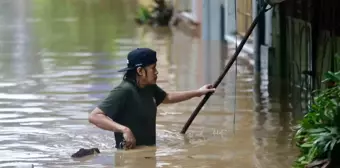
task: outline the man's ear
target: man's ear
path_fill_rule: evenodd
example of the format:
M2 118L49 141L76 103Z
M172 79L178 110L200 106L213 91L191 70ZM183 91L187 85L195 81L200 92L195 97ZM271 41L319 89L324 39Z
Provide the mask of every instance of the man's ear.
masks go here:
M138 67L136 70L138 76L143 76L143 71L142 73L143 69L144 68Z

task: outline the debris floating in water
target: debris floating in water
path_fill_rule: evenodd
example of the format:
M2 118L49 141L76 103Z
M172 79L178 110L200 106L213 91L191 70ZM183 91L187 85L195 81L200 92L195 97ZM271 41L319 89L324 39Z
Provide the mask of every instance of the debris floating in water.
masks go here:
M87 149L82 148L80 149L75 153L71 155L73 156L70 157L74 158L78 158L86 156L95 154L100 153L99 149L97 148L95 148Z

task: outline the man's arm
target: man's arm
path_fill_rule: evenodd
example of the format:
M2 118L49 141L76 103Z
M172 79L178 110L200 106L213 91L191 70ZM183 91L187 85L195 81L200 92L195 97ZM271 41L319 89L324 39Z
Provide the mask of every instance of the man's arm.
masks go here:
M213 85L204 85L204 86L197 90L188 91L172 92L167 93L166 97L165 98L162 103L165 104L176 103L188 100L195 97L199 97L206 94L206 93L210 92L214 92L215 90L216 89L211 86Z
M165 104L176 103L188 100L195 97L199 97L201 95L199 91L198 90L195 90L191 91L187 91L171 92L167 93L167 95L162 103Z
M115 122L110 118L101 110L97 107L90 113L90 114L88 119L90 123L91 123L100 128L109 131L118 132L123 133L129 131L129 128L126 127L116 122Z
M115 121L119 115L120 113L124 112L125 103L129 94L127 91L128 90L118 89L117 88L113 90L107 96L90 114L88 119L90 123L91 123L102 129L115 132L119 132L124 133L128 128L116 122Z
M97 107L90 113L89 118L89 122L104 130L112 131L115 132L119 132L123 134L124 138L126 141L126 145L125 147L129 149L134 148L136 143L136 140L132 132L129 128L118 123L109 118L106 113L101 110L101 109Z

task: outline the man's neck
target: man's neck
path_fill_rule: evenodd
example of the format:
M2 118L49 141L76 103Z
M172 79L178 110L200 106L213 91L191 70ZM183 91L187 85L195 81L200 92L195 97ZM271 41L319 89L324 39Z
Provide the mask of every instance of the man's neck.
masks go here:
M139 88L143 88L147 85L138 84L137 84Z
M145 85L141 80L137 78L136 81L138 82L136 83L139 88L143 88L146 87L146 83Z

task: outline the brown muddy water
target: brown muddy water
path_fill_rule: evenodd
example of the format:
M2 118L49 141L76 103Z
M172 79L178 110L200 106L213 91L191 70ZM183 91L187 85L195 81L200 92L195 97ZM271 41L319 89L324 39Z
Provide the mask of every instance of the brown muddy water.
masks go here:
M134 167L142 168L161 167L187 167L204 168L208 167L251 168L289 168L297 153L292 139L293 133L292 128L296 122L294 115L284 99L285 92L280 89L278 80L273 85L264 74L260 78L262 82L256 82L251 67L239 61L236 69L231 70L220 86L219 91L211 97L189 128L185 136L179 133L192 112L199 102L199 98L178 104L160 106L157 123L157 147L118 152L114 148L114 133L101 130L88 123L87 118L89 113L96 105L112 88L120 82L122 75L114 71L126 65L125 57L129 50L139 46L151 47L158 52L160 77L159 84L166 90L182 90L199 88L207 78L204 74L202 54L198 50L202 48L201 40L191 38L177 31L172 32L167 29L156 29L138 27L134 24L133 19L137 1L130 0L0 0L0 6L0 121L0 167L10 167L34 165L36 167ZM102 152L98 155L76 160L70 158L71 154L82 148L91 148L98 147ZM276 86L271 93L268 86Z

